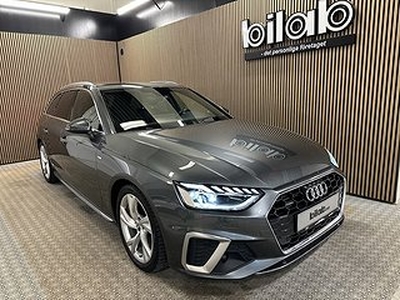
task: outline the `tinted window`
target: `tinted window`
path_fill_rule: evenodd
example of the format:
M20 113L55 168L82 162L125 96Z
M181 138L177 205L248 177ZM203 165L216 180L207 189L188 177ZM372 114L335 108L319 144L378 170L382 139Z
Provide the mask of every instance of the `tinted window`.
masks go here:
M227 114L211 103L197 94L188 89L180 88L146 88L148 87L132 88L131 87L101 91L105 103L107 107L116 130L118 132L129 130L156 128L168 128L181 127L194 124L224 120L230 118Z
M60 99L62 95L61 93L54 98L53 99L47 109L46 113L54 116L56 114L56 110L59 103Z
M91 96L88 92L84 91L79 91L73 108L71 116L71 120L77 119L78 118L82 118L82 117L90 121L92 127L96 129L101 130L100 122L99 119L93 100Z
M117 132L124 131L123 126L127 123L131 122L133 124L137 123L139 126L137 127L148 126L158 126L157 122L151 116L141 103L128 91L121 89L115 89L117 90L103 91L102 94L108 109L115 128Z
M76 95L76 91L70 91L63 93L56 97L52 102L49 107L47 111L47 113L53 116L61 118L66 120L70 120L71 111Z
M220 114L220 112L216 112L215 107L211 104L205 101L198 95L187 89L174 89L170 90L166 89L159 89L160 93L161 93L166 97L171 99L170 102L174 104L179 106L180 110L180 115L184 118L193 118L197 120L212 118Z

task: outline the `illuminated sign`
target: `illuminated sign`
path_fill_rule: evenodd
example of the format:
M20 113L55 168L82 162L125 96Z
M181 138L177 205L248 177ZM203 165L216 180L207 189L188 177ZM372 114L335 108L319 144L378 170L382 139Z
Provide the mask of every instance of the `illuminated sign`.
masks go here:
M335 33L340 32L346 29L353 23L355 12L353 5L349 2L344 0L334 2L329 5L326 0L319 0L317 4L317 8L304 12L296 12L287 17L284 10L270 13L267 14L265 24L261 23L251 23L249 19L243 20L241 24L243 49L247 49L258 48L269 44L272 48L260 51L246 53L246 59L248 60L267 57L277 55L318 49L351 44L355 42L355 35L349 35L337 37L329 39L317 40L316 37L327 33ZM275 44L282 43L288 40L296 41L308 37L314 37L314 41L276 48Z

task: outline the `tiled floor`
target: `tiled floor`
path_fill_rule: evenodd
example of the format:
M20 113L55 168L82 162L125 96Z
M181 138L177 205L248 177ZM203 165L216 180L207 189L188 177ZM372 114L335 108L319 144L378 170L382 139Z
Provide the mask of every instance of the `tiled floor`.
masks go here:
M93 212L77 199L61 184L51 185L42 180L37 160L23 163L0 167L0 299L195 299L372 299L400 299L400 207L353 197L347 197L345 224L333 237L310 256L288 269L269 275L258 276L240 281L217 281L192 278L171 270L149 275L137 270L129 260L120 242L117 227L107 222Z

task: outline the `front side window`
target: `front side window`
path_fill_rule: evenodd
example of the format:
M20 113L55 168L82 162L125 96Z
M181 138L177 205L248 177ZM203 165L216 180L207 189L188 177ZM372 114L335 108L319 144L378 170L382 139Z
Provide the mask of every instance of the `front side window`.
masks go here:
M68 91L59 95L52 101L47 110L47 114L66 120L71 120L71 110L74 104L77 92L75 91Z
M93 128L98 130L102 130L99 117L96 110L95 105L91 96L88 92L84 91L79 91L74 104L71 115L71 120L74 120L78 118L83 118L87 119Z
M123 88L106 90L101 91L105 103L109 112L115 128L117 132L139 129L162 128L170 128L181 127L194 124L205 123L228 119L231 117L217 107L189 89L183 88L161 88L139 87L135 88L127 87Z

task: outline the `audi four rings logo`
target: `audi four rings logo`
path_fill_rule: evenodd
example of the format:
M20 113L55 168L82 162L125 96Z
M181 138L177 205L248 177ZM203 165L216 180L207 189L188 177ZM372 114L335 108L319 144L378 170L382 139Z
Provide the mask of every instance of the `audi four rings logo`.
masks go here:
M306 196L308 200L312 202L322 197L327 194L328 190L328 187L326 183L324 182L320 183L319 183L311 187L306 190Z

